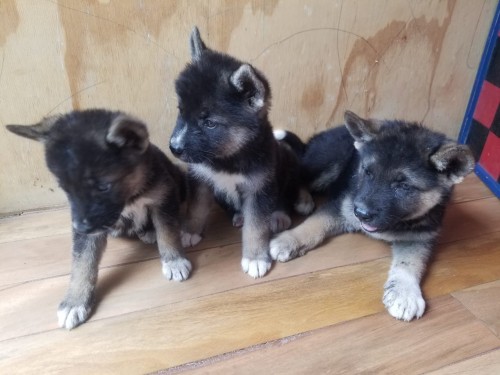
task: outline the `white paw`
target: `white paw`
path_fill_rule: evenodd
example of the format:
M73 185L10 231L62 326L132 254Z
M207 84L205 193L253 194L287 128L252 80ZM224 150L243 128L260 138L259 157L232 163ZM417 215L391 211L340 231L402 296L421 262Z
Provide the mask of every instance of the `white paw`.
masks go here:
M241 264L243 271L253 278L259 278L264 276L268 272L271 267L271 263L270 261L246 258L242 258Z
M270 254L272 259L282 262L285 262L295 258L299 255L299 245L295 238L291 233L287 232L283 232L275 238L270 241Z
M86 321L89 316L91 311L91 307L83 305L71 306L66 305L63 301L60 306L57 312L58 321L59 327L65 328L70 330L78 326Z
M271 218L271 228L270 228L273 233L278 233L283 231L287 229L291 226L291 220L290 218L285 212L281 211L276 211L272 213Z
M148 244L152 244L156 243L157 238L156 237L156 232L154 231L149 231L139 235L140 240L145 243Z
M196 245L200 242L202 238L200 234L194 233L190 233L182 231L181 232L181 242L183 247L186 248L191 247Z
M383 302L390 315L398 319L406 321L410 321L415 318L420 318L423 314L425 310L425 301L422 296L420 288L417 282L413 281L397 279L389 279L384 286L384 291Z
M164 277L170 280L181 281L186 280L189 276L192 269L191 263L188 259L184 258L177 258L166 262L162 261L162 270Z

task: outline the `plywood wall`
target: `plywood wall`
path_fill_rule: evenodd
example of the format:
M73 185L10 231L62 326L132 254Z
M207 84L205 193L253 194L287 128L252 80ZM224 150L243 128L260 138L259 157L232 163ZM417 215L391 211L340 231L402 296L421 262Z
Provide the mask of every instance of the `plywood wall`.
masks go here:
M424 1L418 0L280 0L0 0L0 214L65 204L65 198L46 169L41 144L14 136L4 129L5 124L35 122L45 115L92 107L122 109L142 118L149 124L153 141L165 150L176 116L176 99L172 82L188 60L188 35L193 25L198 25L205 40L210 46L249 61L267 74L273 90L272 124L276 127L291 129L304 137L340 122L345 108L367 116L418 120L453 137L457 136L497 0Z

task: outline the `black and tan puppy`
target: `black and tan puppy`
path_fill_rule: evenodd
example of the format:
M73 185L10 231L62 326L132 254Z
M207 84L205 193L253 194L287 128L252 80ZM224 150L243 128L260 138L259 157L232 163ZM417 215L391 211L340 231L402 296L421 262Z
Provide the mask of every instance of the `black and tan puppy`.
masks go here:
M61 188L66 192L71 208L73 234L72 269L69 289L57 312L60 327L71 329L86 321L94 306L99 261L106 246L108 233L115 235L137 236L146 243L157 242L165 278L180 281L187 279L191 270L191 264L181 251L179 207L186 192L184 175L157 147L150 143L146 126L140 121L123 113L97 110L75 111L65 115L46 118L37 124L28 126L8 124L7 128L15 134L42 142L44 146L47 166L57 179Z
M179 106L179 114L170 142L170 148L173 154L189 164L189 174L197 189L194 200L188 209L188 220L184 229L183 240L184 245L194 245L199 241L206 222L212 196L233 215L233 224L237 226L243 225L243 256L241 264L244 271L255 278L264 276L270 268L269 243L271 232L278 232L290 226L289 212L293 207L301 214L308 214L313 208L313 202L306 190L299 188L298 158L286 144L279 143L274 137L268 114L271 94L269 85L263 74L253 67L234 58L207 48L195 27L190 38L192 60L180 74L175 83Z
M290 231L283 232L271 241L271 254L274 259L285 261L301 256L320 244L325 238L348 232L362 232L371 237L389 242L392 246L393 260L384 291L383 301L389 313L396 318L408 321L422 316L426 307L420 288L420 282L440 229L445 208L454 186L473 170L475 160L467 146L458 144L439 133L430 130L418 124L398 121L383 121L365 120L350 112L345 112L345 127L335 128L316 135L306 145L302 160L304 172L307 182L315 190L328 192L329 200L303 223Z

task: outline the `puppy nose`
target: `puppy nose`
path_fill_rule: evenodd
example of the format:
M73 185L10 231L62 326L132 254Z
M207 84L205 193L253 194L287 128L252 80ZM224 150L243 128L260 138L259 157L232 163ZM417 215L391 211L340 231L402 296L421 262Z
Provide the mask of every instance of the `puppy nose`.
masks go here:
M80 221L73 221L73 227L77 232L82 233L89 233L92 231L92 227L87 219L84 219Z
M171 143L170 144L170 149L173 154L177 156L178 156L182 154L184 150L183 147L179 146L180 145L175 145Z
M373 213L370 212L367 208L363 207L355 206L354 209L354 213L357 218L361 220L366 222L370 221L373 217Z

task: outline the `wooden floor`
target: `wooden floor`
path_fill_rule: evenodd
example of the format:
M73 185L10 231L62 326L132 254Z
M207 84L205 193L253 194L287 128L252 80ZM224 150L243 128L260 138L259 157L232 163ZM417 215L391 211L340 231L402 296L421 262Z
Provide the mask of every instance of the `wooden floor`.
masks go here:
M205 239L188 254L195 267L191 279L182 283L170 282L162 278L160 262L154 247L130 240L110 239L101 266L98 283L99 305L89 322L70 332L57 328L56 308L68 285L70 265L70 223L67 209L27 214L0 220L0 374L82 373L91 374L163 373L264 374L382 373L399 374L500 374L500 202L472 175L457 187L433 263L422 286L429 307L422 319L409 323L397 322L385 312L381 301L382 289L390 262L388 245L360 235L341 235L303 258L284 264L276 264L267 276L259 280L252 280L240 270L240 234L220 212L215 212Z

